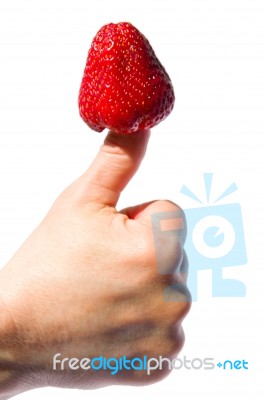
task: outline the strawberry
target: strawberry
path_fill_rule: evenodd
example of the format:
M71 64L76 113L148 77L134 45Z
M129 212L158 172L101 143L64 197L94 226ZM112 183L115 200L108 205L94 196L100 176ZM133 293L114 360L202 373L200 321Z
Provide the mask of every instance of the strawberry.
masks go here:
M166 71L156 56L150 44L144 35L132 25L126 22L115 24L111 23L102 27L93 40L88 56L79 94L79 107L80 115L90 128L98 132L106 128L117 133L130 134L139 130L151 128L159 123L169 115L173 108L175 99L172 83Z

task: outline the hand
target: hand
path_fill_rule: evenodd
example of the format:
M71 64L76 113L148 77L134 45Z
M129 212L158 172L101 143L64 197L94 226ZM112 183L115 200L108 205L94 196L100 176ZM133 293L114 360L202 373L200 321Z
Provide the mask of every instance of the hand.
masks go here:
M138 168L145 152L150 132L146 131L129 136L120 136L109 133L95 160L87 171L58 197L46 217L0 273L0 292L3 303L0 321L0 374L0 399L33 388L47 385L74 388L93 388L111 384L145 384L159 380L169 372L165 370L156 370L148 377L145 371L123 371L111 376L110 371L72 370L66 362L62 371L56 363L57 370L53 370L53 356L60 352L58 359L69 358L118 357L174 357L182 347L184 339L181 323L190 306L188 290L185 285L186 273L181 240L174 234L167 241L161 232L160 261L164 267L163 274L158 271L151 216L155 213L180 210L175 204L167 201L156 201L119 211L115 208L121 192ZM165 301L165 288L170 288L176 301Z

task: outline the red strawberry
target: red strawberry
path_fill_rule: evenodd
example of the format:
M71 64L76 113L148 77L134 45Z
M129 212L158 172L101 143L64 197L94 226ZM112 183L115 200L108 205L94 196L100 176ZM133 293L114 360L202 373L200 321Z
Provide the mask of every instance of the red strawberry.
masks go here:
M79 94L79 106L80 114L89 127L96 131L101 132L105 127L117 133L129 134L139 130L153 127L163 120L169 115L173 108L175 98L172 83L167 73L156 56L147 39L133 26L129 22L115 24L111 23L102 27L93 40L88 56Z

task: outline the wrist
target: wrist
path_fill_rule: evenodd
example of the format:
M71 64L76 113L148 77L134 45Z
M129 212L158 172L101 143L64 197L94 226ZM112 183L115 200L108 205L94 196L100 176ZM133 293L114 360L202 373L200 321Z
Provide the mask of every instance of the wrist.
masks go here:
M9 306L7 299L10 297L5 295L9 292L5 283L5 276L2 270L0 273L0 283L1 281L0 290L0 400L4 400L9 399L18 394L30 389L34 388L33 384L34 380L33 373L24 361L25 345L21 339L15 322L13 316L13 310Z
M0 293L0 400L11 397L11 387L14 387L14 381L16 378L17 372L16 374L15 355L13 345L13 341L15 333L15 325L1 296L1 290Z
M23 301L23 296L21 296L21 291L17 289L16 281L9 273L10 269L4 268L0 273L0 400L4 400L9 399L16 395L31 389L43 387L47 386L47 377L45 373L46 368L43 362L38 358L38 349L35 349L32 340L32 320L30 317L30 313Z

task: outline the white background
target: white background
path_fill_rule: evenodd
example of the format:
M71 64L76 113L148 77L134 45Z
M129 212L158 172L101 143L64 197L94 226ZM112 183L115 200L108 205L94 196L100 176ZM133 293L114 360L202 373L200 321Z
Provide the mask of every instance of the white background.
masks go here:
M173 112L167 120L154 129L146 157L139 172L128 186L119 203L120 207L160 198L170 198L185 208L197 206L178 192L184 183L203 198L203 172L214 172L214 194L219 194L235 180L239 190L224 201L240 203L243 215L248 256L248 265L224 269L225 276L242 280L247 285L247 296L243 298L211 298L211 271L204 271L199 274L199 301L194 303L190 314L185 321L186 343L179 357L214 357L216 361L227 359L246 359L249 363L249 370L222 371L186 370L175 371L163 382L143 388L113 387L87 392L49 388L22 394L18 399L52 398L99 399L111 396L117 399L133 399L137 396L149 399L159 399L163 396L181 399L228 399L245 397L247 391L254 400L264 399L264 278L264 219L265 51L265 2L256 0L135 0L131 1L111 0L1 0L0 5L0 265L4 265L21 243L43 217L50 205L63 188L82 173L93 159L105 135L92 132L80 119L77 106L77 97L88 49L94 35L104 23L130 21L147 36L172 79L176 94L176 104Z

